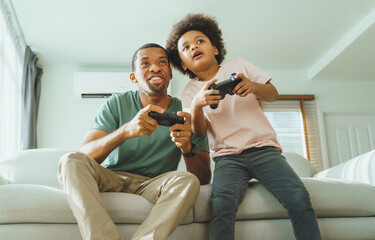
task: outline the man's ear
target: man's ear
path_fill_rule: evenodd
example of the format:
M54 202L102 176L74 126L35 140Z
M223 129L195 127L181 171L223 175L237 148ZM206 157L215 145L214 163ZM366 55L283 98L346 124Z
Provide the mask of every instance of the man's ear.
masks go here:
M129 77L130 77L130 80L135 84L139 83L138 82L138 80L136 78L134 73L132 72Z
M219 52L216 46L213 46L213 52L215 56L219 54Z

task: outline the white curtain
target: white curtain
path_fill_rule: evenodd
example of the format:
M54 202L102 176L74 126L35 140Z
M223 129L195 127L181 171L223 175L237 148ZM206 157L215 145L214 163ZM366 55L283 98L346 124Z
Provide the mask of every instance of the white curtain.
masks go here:
M1 0L0 3L0 161L10 155L22 150L21 131L21 90L23 66L24 53L26 46L19 25L15 16L11 1Z

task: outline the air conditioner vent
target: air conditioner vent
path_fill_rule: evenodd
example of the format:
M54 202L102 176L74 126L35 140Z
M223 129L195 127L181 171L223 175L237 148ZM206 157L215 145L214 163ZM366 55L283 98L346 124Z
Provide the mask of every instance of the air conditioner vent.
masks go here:
M74 95L78 98L84 99L91 98L107 98L115 93L123 93L130 90L136 90L138 89L137 85L132 82L129 77L130 72L74 72Z
M107 93L98 93L94 94L81 94L81 98L108 98L113 94Z

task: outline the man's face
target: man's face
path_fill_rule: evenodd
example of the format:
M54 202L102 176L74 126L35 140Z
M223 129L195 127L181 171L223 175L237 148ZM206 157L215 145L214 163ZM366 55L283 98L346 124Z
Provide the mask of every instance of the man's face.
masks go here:
M149 95L153 95L162 93L166 91L169 85L169 82L171 78L171 70L166 52L161 48L155 47L152 47L139 50L137 54L137 60L136 60L134 76L138 83L139 90L148 93Z

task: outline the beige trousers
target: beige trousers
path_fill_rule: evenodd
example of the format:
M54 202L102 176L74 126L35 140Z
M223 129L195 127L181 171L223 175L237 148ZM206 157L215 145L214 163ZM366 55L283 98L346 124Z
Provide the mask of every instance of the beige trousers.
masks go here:
M158 176L154 178L150 178L125 172L112 171L103 167L90 157L80 152L70 153L63 155L59 162L58 171L59 179L73 213L77 221L83 239L98 240L117 240L122 239L116 226L108 214L100 196L100 192L123 192L137 194L142 196L155 204L146 220L140 226L131 240L147 240L151 239L160 240L165 240L171 234L194 204L198 195L200 187L199 180L192 173L177 171L169 172Z

